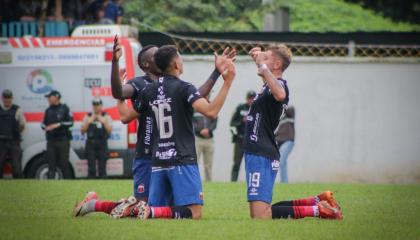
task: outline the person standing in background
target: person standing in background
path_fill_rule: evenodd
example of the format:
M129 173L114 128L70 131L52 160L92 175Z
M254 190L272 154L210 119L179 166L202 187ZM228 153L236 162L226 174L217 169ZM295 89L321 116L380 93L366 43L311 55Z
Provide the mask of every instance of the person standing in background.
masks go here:
M3 176L3 167L6 159L6 155L10 156L11 161L13 177L16 178L22 178L22 169L21 165L22 155L22 150L20 146L21 136L21 132L24 130L26 122L23 113L18 105L13 104L13 93L7 89L2 92L2 103L0 106L0 178L4 177Z
M234 114L232 118L230 123L232 135L232 141L234 144L234 154L233 161L234 163L232 168L231 177L231 181L237 181L240 167L241 163L244 153L243 147L243 143L245 131L246 117L248 113L251 104L256 95L255 91L248 91L246 98L246 103L240 104L238 105Z
M98 160L98 170L100 178L106 178L106 163L108 152L108 138L112 131L112 120L108 114L104 112L102 108L103 104L101 99L93 99L92 103L93 111L89 113L84 117L81 129L81 133L83 134L87 133L87 138L85 148L86 155L88 162L88 178L94 178L97 176L96 165L96 160Z
M288 156L292 150L294 146L295 134L295 127L294 123L295 115L295 110L293 106L289 106L285 111L284 115L280 121L276 132L275 133L277 145L279 146L280 160L280 179L282 183L288 183L288 171L287 166Z
M217 125L217 119L211 119L201 114L202 113L195 112L194 115L193 122L196 144L197 160L200 160L201 155L203 155L203 159L205 174L205 181L212 181L212 168L214 149L214 145L213 132Z
M73 125L73 117L67 105L60 102L61 94L57 90L53 90L45 96L48 100L49 106L45 111L44 118L41 127L46 132L47 148L46 157L49 165L48 178L50 179L55 178L56 166L58 166L62 170L63 178L67 179L71 178L71 173L69 167L69 160L70 140L72 139L72 135L70 129Z

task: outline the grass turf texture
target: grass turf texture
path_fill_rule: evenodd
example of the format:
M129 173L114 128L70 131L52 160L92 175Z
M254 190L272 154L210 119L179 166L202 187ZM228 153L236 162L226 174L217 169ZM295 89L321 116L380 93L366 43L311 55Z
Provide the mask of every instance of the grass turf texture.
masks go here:
M88 190L96 190L102 199L118 200L131 194L132 182L128 180L85 181L87 180L63 181L6 180L0 182L0 239L172 239L368 239L420 239L419 217L420 211L420 185L412 185L304 184L275 185L273 202L312 195L327 189L333 190L344 212L344 221L336 221L308 218L297 220L251 220L248 216L248 205L246 200L244 183L204 183L205 203L202 220L155 220L141 221L133 219L125 219L115 220L102 213L96 213L80 218L72 218L71 214L75 201L82 199Z

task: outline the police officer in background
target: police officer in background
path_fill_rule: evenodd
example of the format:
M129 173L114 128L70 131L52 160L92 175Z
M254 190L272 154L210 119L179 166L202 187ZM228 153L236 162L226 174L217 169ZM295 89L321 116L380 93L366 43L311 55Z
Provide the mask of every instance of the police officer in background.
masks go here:
M231 131L233 135L232 141L234 144L234 155L233 159L234 163L232 169L231 177L231 181L237 181L240 167L242 159L244 154L243 145L245 131L246 117L252 102L256 95L255 91L248 91L246 98L246 103L240 104L238 105L234 114L232 117L230 124L231 128Z
M217 119L211 119L201 114L202 113L195 112L194 114L193 123L197 156L197 160L200 160L202 154L203 158L203 162L205 174L205 181L212 181L212 171L214 148L213 132L217 126Z
M81 130L82 134L87 133L87 138L85 147L86 155L88 162L88 178L94 178L97 176L96 167L96 160L98 160L99 177L104 178L106 177L106 163L108 152L107 140L112 130L112 120L107 113L102 111L103 104L101 99L95 99L92 101L93 111L89 113L84 117Z
M22 112L18 105L13 104L13 95L11 91L6 89L2 93L2 103L0 106L0 178L4 177L3 176L3 166L5 162L6 156L10 157L11 161L13 177L16 178L22 178L22 173L21 165L22 151L20 146L21 136L21 132L24 130L26 122Z
M73 125L73 119L70 111L67 105L60 102L61 94L57 90L53 90L45 96L48 100L49 106L45 111L44 118L41 127L46 132L47 146L47 151L46 156L49 166L48 178L50 179L55 178L56 166L57 166L62 170L63 178L67 179L71 178L71 173L69 167L69 159L70 141L72 137L70 129Z

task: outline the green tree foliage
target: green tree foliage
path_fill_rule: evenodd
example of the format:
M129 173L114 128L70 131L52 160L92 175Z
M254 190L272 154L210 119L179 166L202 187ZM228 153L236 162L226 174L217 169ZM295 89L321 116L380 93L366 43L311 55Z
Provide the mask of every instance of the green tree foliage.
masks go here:
M160 30L179 31L258 31L261 27L261 21L255 21L263 10L263 8L260 0L203 0L199 1L181 0L134 0L126 2L124 6L126 10L126 16L136 18L144 23Z
M390 18L396 21L405 21L417 24L420 24L420 1L416 0L403 0L405 1L397 0L345 0L348 2L352 2L360 4L365 7L376 11L381 13L385 16Z
M127 0L124 5L126 19L135 18L143 23L163 31L245 31L262 31L264 14L283 6L290 7L291 31L300 32L323 32L334 31L338 32L361 31L420 31L420 25L395 22L357 4L344 2L344 0L273 0L273 4L263 5L262 0L138 0ZM143 31L148 29L142 28Z

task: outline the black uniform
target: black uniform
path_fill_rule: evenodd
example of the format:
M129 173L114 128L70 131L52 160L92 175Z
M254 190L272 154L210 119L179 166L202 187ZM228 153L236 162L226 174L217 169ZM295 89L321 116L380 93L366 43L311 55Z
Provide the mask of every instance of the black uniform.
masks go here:
M244 152L243 146L244 142L245 129L246 121L245 120L249 110L249 104L239 104L231 120L230 125L233 129L232 134L233 134L232 141L234 144L234 163L232 168L231 177L231 181L237 181L240 167Z
M279 160L279 154L274 132L278 125L282 114L284 110L284 105L287 105L289 100L289 92L286 80L279 79L279 83L282 84L286 92L286 98L281 102L277 101L272 95L269 88L266 84L257 96L251 106L247 118L245 141L245 153L261 156L268 159L275 160Z
M141 93L139 97L140 99L137 104L137 108L141 113L149 111L153 111L154 125L159 131L153 151L154 151L152 158L154 166L167 166L180 165L197 164L197 160L193 127L192 121L193 119L193 110L192 106L193 102L202 97L195 87L191 84L183 81L173 76L167 76L159 78L159 81L148 85Z
M141 114L147 113L147 111L153 111L153 119L154 129L157 129L155 136L153 146L152 167L149 197L149 204L152 206L161 206L170 203L176 206L182 206L194 204L203 205L203 200L201 180L198 168L192 120L193 120L193 103L202 97L194 86L175 77L167 75L159 78L159 81L147 85L140 94L140 99L136 105Z
M5 162L6 155L10 156L13 172L13 177L18 178L22 177L21 160L22 155L22 151L20 145L21 138L19 122L16 118L16 114L19 108L19 106L13 104L10 109L6 110L0 106L0 179L3 175L3 166Z
M109 136L105 128L104 124L99 121L95 119L92 123L89 124L87 131L87 137L85 149L86 151L86 155L88 162L88 177L92 178L96 177L96 160L98 160L98 167L99 177L103 178L106 177L106 163L108 152L108 145L107 141ZM100 114L104 117L107 116L107 113L103 112ZM88 113L88 117L92 117L92 113Z
M136 149L136 160L147 159L151 159L152 155L153 127L152 111L148 111L139 115L138 120L137 138ZM140 92L149 84L153 82L153 80L146 76L140 76L142 77L137 77L127 82L130 85L136 90L131 98L133 105L138 100Z
M52 105L48 107L45 111L43 122L41 126L44 130L48 125L56 123L60 123L60 127L50 131L46 131L47 147L47 151L46 155L49 166L48 178L54 178L56 169L56 164L62 171L64 178L70 178L71 176L68 159L69 160L70 141L72 137L71 132L69 128L73 125L73 119L69 109L66 104L61 104L56 105Z

